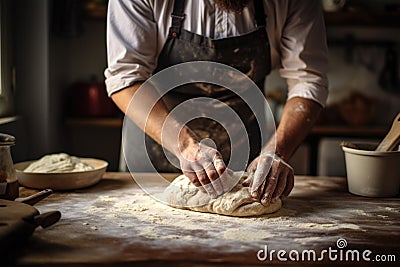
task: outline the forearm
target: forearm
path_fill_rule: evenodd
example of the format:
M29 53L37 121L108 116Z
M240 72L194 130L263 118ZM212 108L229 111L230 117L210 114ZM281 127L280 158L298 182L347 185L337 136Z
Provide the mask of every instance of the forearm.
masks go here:
M111 98L122 111L140 128L157 142L176 155L188 144L193 143L193 137L191 131L172 117L167 119L169 112L163 101L159 97L159 93L153 88L139 89L143 83L135 83L134 85L117 92L112 95ZM175 134L179 131L179 135Z
M275 136L275 143L270 141L262 151L270 151L274 149L274 145L276 144L275 152L285 160L289 160L297 148L305 138L314 124L322 108L322 106L316 102L308 99L296 97L296 98L289 99L285 105L279 125L277 128Z

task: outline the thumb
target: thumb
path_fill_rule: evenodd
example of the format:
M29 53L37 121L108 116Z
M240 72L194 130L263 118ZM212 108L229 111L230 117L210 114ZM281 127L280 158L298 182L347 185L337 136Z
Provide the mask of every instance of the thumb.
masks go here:
M254 171L250 171L252 172L249 172L247 177L242 183L243 186L245 187L249 187L252 181L253 181L254 175Z
M255 174L254 173L257 168L258 163L259 159L259 157L256 158L251 162L247 168L247 172L248 172L250 176L250 172L251 173Z

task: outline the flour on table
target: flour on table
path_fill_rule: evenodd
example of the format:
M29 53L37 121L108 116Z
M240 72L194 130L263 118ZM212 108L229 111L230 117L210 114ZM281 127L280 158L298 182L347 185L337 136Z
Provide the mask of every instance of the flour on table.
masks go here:
M400 210L395 208L389 207L385 207L385 210L391 212L399 213L400 211Z
M177 234L167 234L160 232L160 229L156 227L154 227L150 226L152 227L147 227L143 228L139 234L140 235L150 239L158 239L156 240L165 239L173 239L186 240L190 241L193 240L193 237L188 235L184 235L184 236Z
M364 211L365 210L361 210L355 209L357 210L350 210L354 213L360 215L367 216L371 216Z
M379 215L375 215L380 218L385 219L389 218L390 217L386 215L382 215L378 214Z
M243 241L249 241L249 242L253 241L257 241L265 239L274 237L276 235L266 231L265 229L258 230L250 229L251 230L245 229L229 229L224 232L224 238L227 239Z
M320 230L322 229L329 230L346 229L350 229L357 230L361 228L357 225L348 223L342 223L338 224L334 223L296 223L291 225L291 226L298 228L312 229L316 229Z
M213 213L225 215L241 217L254 216L272 213L280 209L282 204L280 199L266 207L251 197L248 187L245 187L241 184L245 177L243 177L231 191L215 199L211 198L207 193L204 193L191 183L189 179L186 176L182 175L178 177L165 189L163 198L167 204L173 207L195 211Z
M297 242L301 243L302 244L306 244L310 242L323 240L323 238L321 237L304 237L302 238L295 238L294 241Z

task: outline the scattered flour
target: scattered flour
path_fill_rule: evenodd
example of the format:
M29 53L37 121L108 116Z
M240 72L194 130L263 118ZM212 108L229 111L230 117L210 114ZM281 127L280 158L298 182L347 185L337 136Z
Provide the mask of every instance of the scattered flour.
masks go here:
M356 214L366 216L371 216L363 210L352 210L350 211Z
M400 210L395 208L389 207L385 207L386 212L387 211L399 213L400 211Z
M118 198L116 197L104 196L100 196L99 199L104 202L113 202L118 201Z
M138 211L141 212L146 211L149 209L147 207L139 206L136 207L135 208L134 206L133 211Z
M174 239L193 240L193 237L191 236L185 235L169 234L165 234L159 233L159 228L152 226L148 227L146 227L141 230L139 234L141 236L151 239Z
M224 238L227 239L243 241L247 241L251 242L252 241L256 241L274 237L275 235L264 230L257 230L237 229L229 229L224 232Z
M93 214L100 213L106 210L104 209L106 208L96 207L92 207L85 209L84 212L89 214Z
M237 244L228 247L235 251L240 249L239 244L246 246L253 246L275 238L280 238L285 231L316 232L334 231L340 229L350 229L357 230L361 228L354 224L337 221L319 222L317 217L302 217L300 212L290 208L283 208L275 213L263 216L243 218L219 215L208 213L197 213L192 211L173 208L159 202L145 194L133 191L124 190L117 192L110 192L92 199L81 212L90 216L86 218L90 224L87 229L94 225L98 231L127 236L133 233L147 242L151 240L159 240L163 242L169 242L169 240L179 240L189 245L194 243L209 246L210 239L214 240L216 246L220 245L225 247L229 244ZM298 245L320 240L317 237L301 237L294 240ZM113 227L101 223L105 218L113 222ZM363 212L349 210L350 214ZM122 234L120 228L124 229Z
M306 237L302 238L295 238L294 241L297 242L301 243L302 244L306 244L310 242L323 240L320 238L322 237Z
M390 217L386 215L385 215L377 215L377 217L384 219L386 219Z
M348 229L352 229L357 230L361 228L357 225L348 223L341 223L337 224L331 223L320 223L322 224L314 223L293 223L295 224L291 224L290 226L298 228L312 229L325 230L329 230Z

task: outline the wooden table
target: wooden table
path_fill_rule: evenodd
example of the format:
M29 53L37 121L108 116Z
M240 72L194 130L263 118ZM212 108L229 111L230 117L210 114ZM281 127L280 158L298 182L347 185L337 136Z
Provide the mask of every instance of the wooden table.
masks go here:
M251 266L259 265L266 266L272 262L284 265L335 265L342 264L365 265L362 254L365 250L370 250L372 254L367 255L372 261L376 255L384 256L388 260L393 257L400 261L399 247L400 233L400 203L398 198L377 199L354 196L347 192L345 178L307 177L296 177L296 185L290 197L284 200L283 209L271 215L254 218L237 218L175 209L159 203L144 193L133 181L129 173L106 173L100 183L90 188L70 192L56 193L34 206L40 211L60 210L63 218L55 225L47 229L37 229L24 249L24 253L17 260L17 266L190 266ZM269 255L274 250L271 258L261 261L257 257L263 258L266 247ZM329 248L337 251L332 253L330 259L326 251L321 262L321 253ZM281 259L287 258L286 262L279 260L276 253L283 249L287 254L280 254ZM356 258L357 249L360 261L344 261ZM31 190L23 189L21 194L31 194ZM315 262L311 250L317 254ZM298 251L299 261L293 261L296 257ZM338 258L333 262L335 254Z

